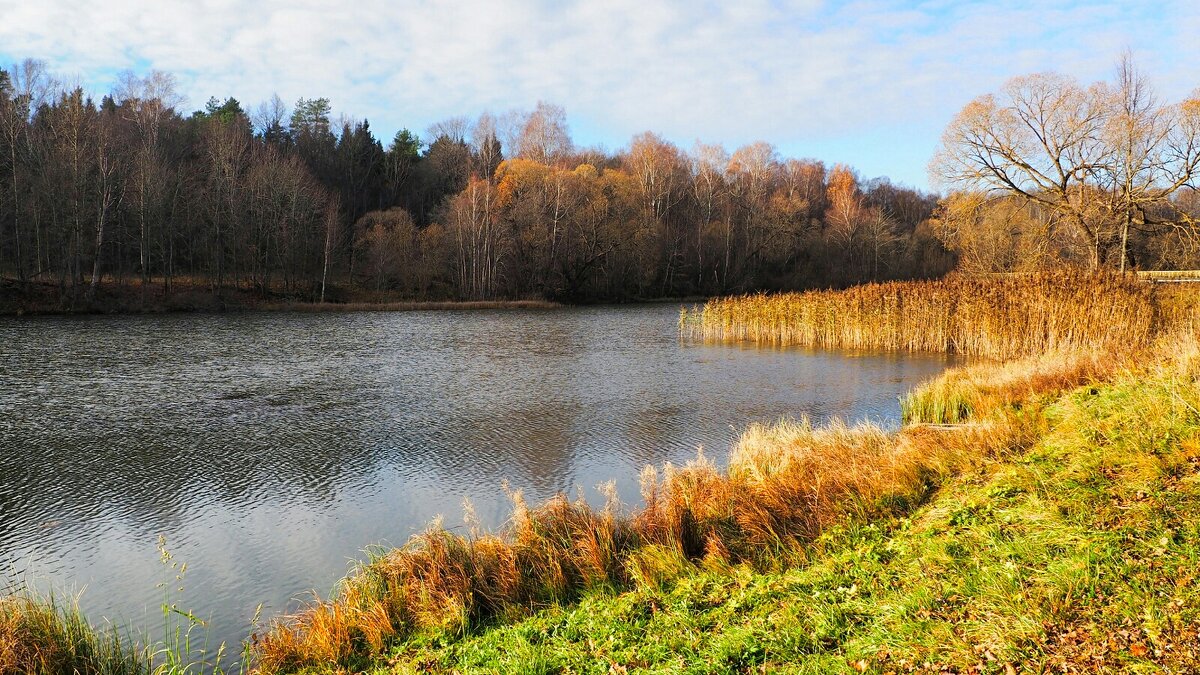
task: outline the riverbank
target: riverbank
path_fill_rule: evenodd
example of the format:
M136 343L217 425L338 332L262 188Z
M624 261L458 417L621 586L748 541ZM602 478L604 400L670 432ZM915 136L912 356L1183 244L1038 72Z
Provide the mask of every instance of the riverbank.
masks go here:
M1176 356L1110 370L1087 385L996 402L996 408L976 411L972 424L988 424L997 417L1021 418L1022 435L1008 444L974 455L974 461L911 511L838 523L795 553L795 562L761 570L746 564L723 570L696 564L668 585L639 585L628 593L593 592L576 605L551 608L519 623L466 632L429 631L396 647L369 672L564 672L1011 673L1186 673L1200 669L1200 583L1200 412L1196 343L1192 341Z
M799 422L752 428L742 436L724 473L703 460L649 478L646 510L626 519L591 520L581 506L558 505L516 514L517 529L497 537L461 538L441 530L368 564L346 582L339 597L279 625L256 644L266 672L357 670L376 672L597 672L653 670L676 672L1005 672L1007 667L1038 672L1119 671L1156 664L1182 672L1198 663L1187 621L1200 617L1200 595L1177 575L1200 557L1200 465L1200 342L1179 334L1140 353L1118 358L1106 353L1054 355L955 370L912 393L905 405L908 426L891 435L869 426L815 428ZM505 595L544 587L550 578L575 585L555 595ZM948 391L975 402L968 410L942 399ZM515 578L503 573L505 560L542 563L518 567ZM595 573L590 579L579 574L598 553ZM945 425L945 410L957 410L959 424Z

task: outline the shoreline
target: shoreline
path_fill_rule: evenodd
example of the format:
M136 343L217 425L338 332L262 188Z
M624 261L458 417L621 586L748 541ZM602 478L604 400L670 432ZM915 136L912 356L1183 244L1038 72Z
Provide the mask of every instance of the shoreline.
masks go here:
M86 289L80 291L77 300L64 299L59 285L40 281L19 282L9 277L0 277L0 317L45 316L132 315L198 313L285 312L326 313L491 310L548 310L576 307L615 305L702 305L711 299L703 296L600 299L572 302L533 297L514 299L472 300L462 299L417 299L397 294L333 288L325 303L279 292L266 292L227 285L219 295L206 283L178 280L170 293L165 293L161 282L152 283L143 294L140 284L119 284L111 281L99 285L94 299L88 300Z
M430 300L406 298L398 295L335 292L334 297L323 302L288 297L281 293L268 293L228 286L218 295L206 284L178 283L168 295L160 284L153 284L143 293L140 286L107 283L99 286L94 298L88 299L85 290L73 301L61 298L59 286L42 282L21 282L0 277L0 317L45 316L132 315L198 313L287 312L324 313L382 311L481 310L524 309L559 309L572 304L536 298L487 300Z

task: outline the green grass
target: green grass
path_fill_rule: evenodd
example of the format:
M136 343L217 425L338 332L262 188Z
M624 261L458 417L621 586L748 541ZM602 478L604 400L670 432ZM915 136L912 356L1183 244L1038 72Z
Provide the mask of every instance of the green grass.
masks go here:
M641 586L627 593L594 592L574 606L547 609L522 622L467 633L427 631L403 643L374 672L553 673L674 672L688 673L1015 672L1198 672L1200 663L1200 387L1189 373L1165 369L1074 389L1034 412L1043 431L1031 446L943 484L930 501L904 518L847 524L829 530L802 552L808 562L786 570L693 570L665 587Z

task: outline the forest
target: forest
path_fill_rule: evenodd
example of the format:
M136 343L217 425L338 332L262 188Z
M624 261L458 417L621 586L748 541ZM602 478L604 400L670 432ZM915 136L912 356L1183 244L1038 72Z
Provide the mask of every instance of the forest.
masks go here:
M384 146L365 119L334 118L325 98L301 99L290 109L277 97L249 111L235 98L211 99L202 110L184 115L175 78L162 72L121 75L112 92L96 101L80 88L59 85L41 62L26 61L0 72L0 274L18 284L53 285L64 304L85 303L104 285L168 293L174 288L237 289L316 301L355 298L623 300L849 284L866 280L938 276L955 262L928 227L937 202L933 196L878 180L865 181L845 166L781 157L772 145L759 142L732 151L698 143L687 151L652 133L642 133L616 154L574 146L562 108L541 102L533 111L444 120L419 135L403 129Z
M202 109L185 115L177 82L170 73L123 73L99 102L80 87L64 85L40 61L26 60L0 72L0 296L37 288L61 308L88 307L99 289L119 289L133 297L169 297L179 289L220 297L230 292L310 302L398 299L447 300L544 299L572 302L615 301L847 286L870 281L940 277L957 267L970 272L1034 271L1065 266L1155 269L1195 265L1196 172L1200 162L1200 101L1164 104L1126 56L1113 83L1085 86L1068 77L1045 74L1014 78L1001 92L974 100L952 121L930 170L945 197L895 185L885 178L864 179L848 166L782 156L770 143L757 142L732 150L699 142L685 150L651 131L637 135L616 153L573 144L562 107L540 102L534 110L443 119L420 135L403 128L384 146L365 119L334 117L328 98L301 98L290 108L277 96L249 110L234 98L211 98Z

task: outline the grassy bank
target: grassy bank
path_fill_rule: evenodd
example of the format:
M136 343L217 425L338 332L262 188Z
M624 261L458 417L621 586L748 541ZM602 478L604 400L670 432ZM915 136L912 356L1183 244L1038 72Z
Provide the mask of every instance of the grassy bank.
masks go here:
M76 602L20 591L0 597L0 672L5 675L23 673L76 673L102 675L139 675L150 671L143 651L118 630L94 627L82 616Z
M843 520L797 551L798 564L766 570L746 566L717 570L695 565L668 585L641 585L628 593L595 592L575 606L550 609L522 622L473 633L429 632L396 648L389 663L378 662L375 672L634 672L926 673L1101 672L1188 673L1200 670L1200 584L1200 387L1195 340L1170 346L1181 355L1116 366L1085 386L1033 391L972 411L974 425L1020 417L1026 440L980 455L915 509L893 517ZM1039 381L1037 364L1030 364L1028 382Z
M603 510L564 497L530 508L516 495L511 524L498 534L475 533L464 535L436 526L402 548L386 552L364 564L344 581L335 598L275 624L255 641L256 662L267 672L286 672L315 667L363 668L390 654L396 645L425 633L463 634L491 624L519 619L538 609L569 603L589 592L665 587L696 570L725 571L742 564L761 570L794 563L806 544L830 526L848 517L858 520L894 517L925 499L929 491L944 478L1013 440L1005 419L983 432L968 429L948 432L917 426L892 435L872 426L816 428L804 421L750 429L731 453L726 471L701 458L684 466L646 471L642 476L644 507L628 514L613 498Z
M1033 355L957 368L910 393L901 404L906 425L892 433L870 425L816 427L803 420L748 428L721 469L706 458L643 473L643 507L631 510L612 499L603 509L563 497L532 507L515 494L512 519L502 531L458 533L437 525L399 549L378 552L343 581L334 597L268 623L251 641L256 668L263 673L406 672L794 672L1196 672L1200 667L1200 596L1194 576L1200 556L1200 339L1191 326L1191 296L1170 295L1128 278L1076 276L1016 280L1030 305L1024 313L998 291L965 279L941 282L942 299L958 308L941 314L949 336L964 316L978 317L980 335L967 342L942 342L958 351L1004 349ZM813 317L842 308L850 336L891 329L890 344L909 345L922 323L877 309L896 296L905 308L927 304L925 283L880 285L834 294L801 294L780 306ZM797 321L758 321L783 310L754 295L719 305L733 328L697 338L788 343ZM1002 317L989 319L965 297L983 297ZM1038 288L1055 295L1057 306L1036 297ZM689 313L684 329L705 325ZM932 304L917 314L932 321ZM1057 292L1067 281L1082 286Z

